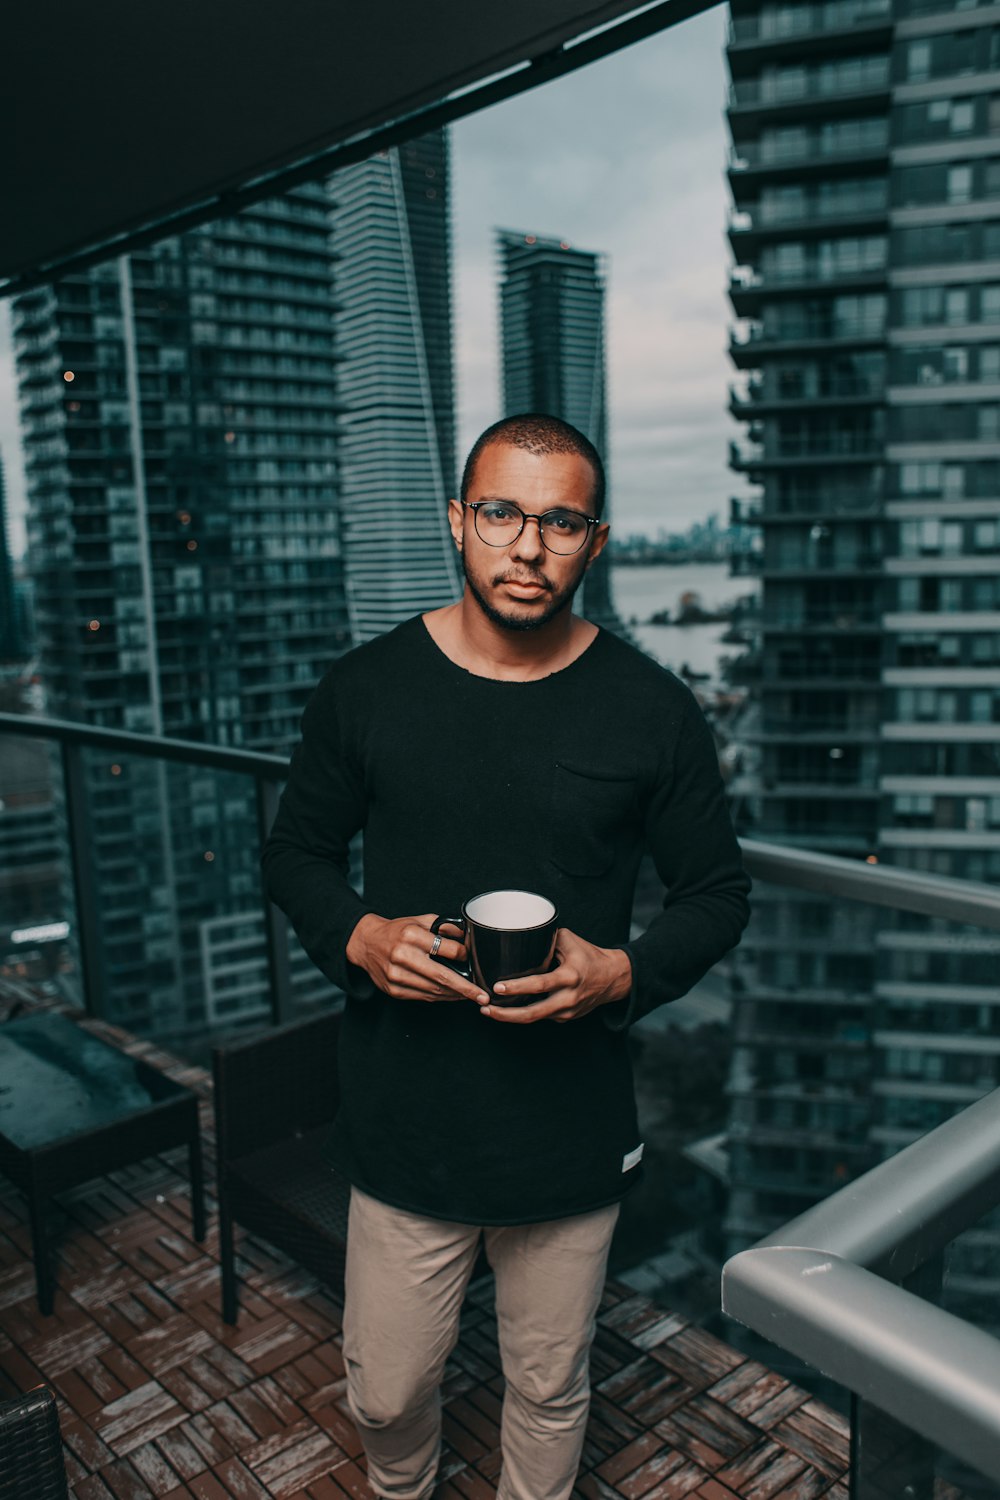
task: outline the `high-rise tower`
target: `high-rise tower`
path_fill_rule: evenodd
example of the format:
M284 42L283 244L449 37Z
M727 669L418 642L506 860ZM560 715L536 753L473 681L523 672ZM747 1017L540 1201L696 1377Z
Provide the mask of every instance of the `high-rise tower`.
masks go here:
M332 182L336 203L333 220L338 261L338 348L343 360L340 387L344 407L340 450L347 588L353 638L359 644L423 610L452 602L459 593L459 565L447 523L446 500L455 494L455 430L451 311L449 140L442 129L342 170Z
M504 230L497 233L501 272L500 307L504 416L534 411L556 416L576 426L593 444L608 465L604 295L606 278L603 256L574 248L564 241ZM611 598L610 571L605 554L589 569L582 591L582 611L598 624L621 630Z
M779 7L736 0L728 53L731 71L733 305L740 322L730 350L742 377L733 394L733 413L748 424L748 444L734 448L734 467L760 486L763 598L747 770L736 787L741 828L756 837L991 881L1000 876L1000 159L995 84L1000 48L996 11L935 0L836 0ZM925 920L893 925L875 910L764 887L737 961L742 986L731 1096L730 1245L746 1244L996 1083L1000 1075L988 983L998 944L986 936L960 944Z
M329 660L349 645L339 530L334 273L328 192L305 186L287 196L21 297L14 308L20 396L29 482L28 555L36 585L40 664L51 714L94 724L271 751L292 746L305 700ZM86 762L107 1005L127 1026L183 1036L261 1012L267 1001L252 797L245 779L94 752ZM320 979L302 965L299 994L311 993Z

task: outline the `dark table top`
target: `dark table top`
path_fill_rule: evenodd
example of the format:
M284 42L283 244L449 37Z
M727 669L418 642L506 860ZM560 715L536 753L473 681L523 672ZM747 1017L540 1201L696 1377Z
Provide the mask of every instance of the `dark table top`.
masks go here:
M22 1018L0 1025L0 1134L19 1151L36 1149L149 1111L161 1102L185 1096L191 1092L141 1060L131 1058L59 1014L46 1013Z

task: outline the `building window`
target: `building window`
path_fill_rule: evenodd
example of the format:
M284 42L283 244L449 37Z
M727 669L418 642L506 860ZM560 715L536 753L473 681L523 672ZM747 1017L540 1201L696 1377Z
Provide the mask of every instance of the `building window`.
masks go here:
M1000 285L984 286L981 291L980 318L981 322L1000 322Z
M909 81L922 81L928 79L930 75L931 59L931 46L929 40L916 40L910 42L905 54L906 76Z

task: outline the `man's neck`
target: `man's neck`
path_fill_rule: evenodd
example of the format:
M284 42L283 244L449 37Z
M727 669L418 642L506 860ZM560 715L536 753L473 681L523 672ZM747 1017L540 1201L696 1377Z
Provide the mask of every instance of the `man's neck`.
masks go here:
M571 613L569 607L537 630L517 630L497 624L488 617L467 589L460 601L423 615L423 621L433 640L450 660L476 675L500 680L527 681L545 677L568 666L588 648L597 633L597 626Z

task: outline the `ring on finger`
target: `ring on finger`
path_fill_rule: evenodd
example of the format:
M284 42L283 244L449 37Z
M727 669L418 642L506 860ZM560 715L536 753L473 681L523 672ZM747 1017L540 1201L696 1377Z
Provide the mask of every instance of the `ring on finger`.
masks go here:
M429 953L432 958L436 956L442 944L442 937L440 933L437 933L434 937Z

